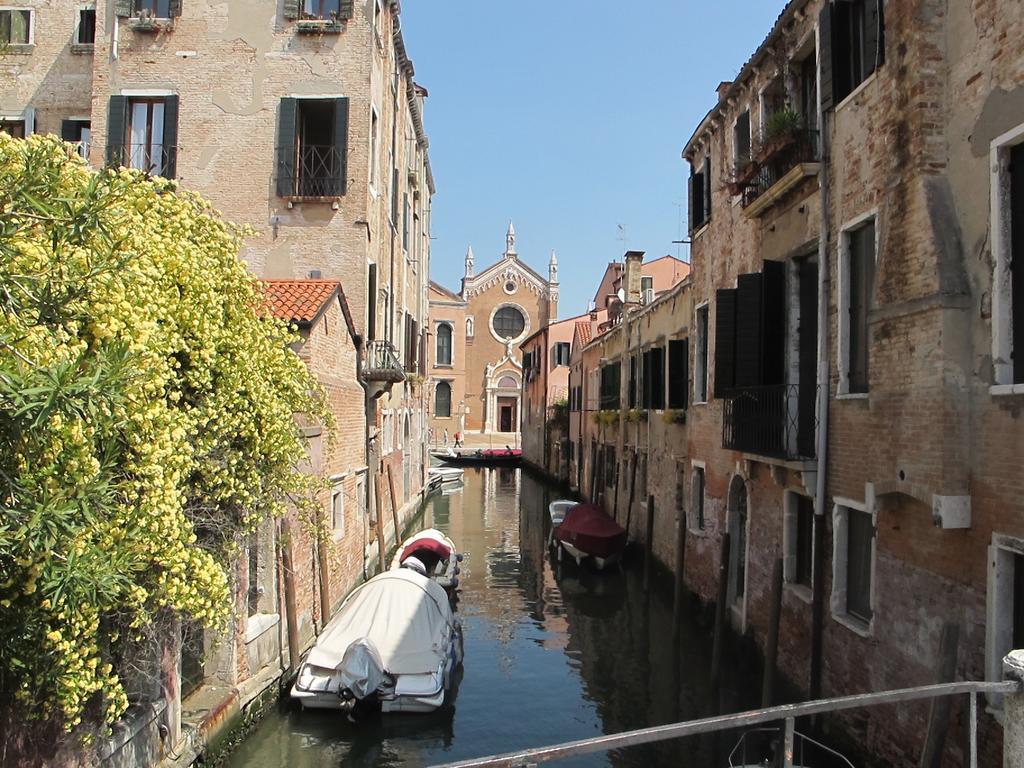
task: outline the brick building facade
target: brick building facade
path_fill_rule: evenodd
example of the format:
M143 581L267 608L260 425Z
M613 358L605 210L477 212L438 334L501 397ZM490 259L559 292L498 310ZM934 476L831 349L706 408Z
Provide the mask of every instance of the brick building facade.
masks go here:
M1024 80L1024 58L1010 40L1024 29L1024 6L1013 2L950 4L936 0L793 0L735 80L719 85L717 101L687 143L692 273L671 306L660 298L651 308L628 308L587 342L593 322L577 328L570 365L570 432L585 442L568 474L579 488L629 524L633 540L644 541L643 510L623 508L623 497L655 497L654 552L670 568L676 562L679 521L685 519L685 583L700 600L713 603L725 586L727 619L737 631L767 649L773 572L780 559L783 583L777 667L803 696L836 696L934 683L953 637L955 679L1000 679L1002 657L1024 639L1024 508L1021 501L1024 377L1018 340L1024 336L1024 250ZM666 373L665 389L686 385L685 423L663 425L631 487L633 455L642 464L643 428L655 422L635 414L627 324L687 335L688 365ZM928 726L929 705L841 714L834 720L866 753L895 766L919 763ZM979 722L980 765L998 765L1002 738L1000 700L993 696ZM967 707L956 701L945 724L944 765L966 764ZM729 533L724 585L718 583L725 533Z
M270 523L245 543L236 570L237 609L232 642L204 636L186 625L179 672L162 681L163 693L100 749L110 764L200 747L207 735L202 713L243 708L281 674L281 669L311 645L331 613L377 558L375 525L380 519L386 541L393 543L422 498L426 466L426 346L431 200L434 190L423 119L427 91L416 83L400 26L397 0L329 0L317 4L287 0L274 6L231 1L217 5L182 0L16 0L0 10L4 46L0 50L0 129L18 136L38 132L60 134L94 165L124 165L171 178L209 200L229 220L252 229L240 255L266 284L273 313L296 324L304 337L297 350L324 385L338 428L334 436L308 424L309 470L324 480L320 514L330 534L322 542L310 537L299 519ZM295 574L294 622L288 623L282 589L286 573Z

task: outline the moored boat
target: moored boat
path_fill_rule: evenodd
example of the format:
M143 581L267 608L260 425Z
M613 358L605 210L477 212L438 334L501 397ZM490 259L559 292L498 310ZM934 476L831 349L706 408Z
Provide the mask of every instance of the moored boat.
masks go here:
M434 451L432 456L446 464L453 466L517 466L521 464L522 458L522 450L507 447L502 449L480 449L473 451L465 451L457 452L451 449L444 451Z
M375 712L430 712L442 706L463 653L461 626L444 589L436 582L406 566L379 574L355 590L345 601L301 666L290 696L303 707L342 710L352 718Z
M412 565L419 573L419 566L423 566L423 574L442 587L450 598L454 597L459 584L460 567L463 557L457 550L455 542L437 529L430 528L419 532L406 539L398 548L392 562L391 569L395 570ZM415 564L411 563L411 558L415 559Z
M566 513L561 523L553 529L553 537L564 550L580 564L585 559L590 559L599 571L620 561L627 539L627 531L596 505L583 503L571 507Z
M431 467L427 469L428 479L439 478L441 483L446 484L456 484L462 482L464 478L464 470L457 467L442 466L438 467Z

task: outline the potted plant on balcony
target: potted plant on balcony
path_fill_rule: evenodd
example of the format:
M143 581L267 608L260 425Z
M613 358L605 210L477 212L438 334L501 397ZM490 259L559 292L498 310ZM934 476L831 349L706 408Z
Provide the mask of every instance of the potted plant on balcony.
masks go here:
M782 151L796 143L798 135L803 126L803 119L797 112L790 108L786 107L771 114L766 120L763 137L763 141L755 157L755 161L762 164Z

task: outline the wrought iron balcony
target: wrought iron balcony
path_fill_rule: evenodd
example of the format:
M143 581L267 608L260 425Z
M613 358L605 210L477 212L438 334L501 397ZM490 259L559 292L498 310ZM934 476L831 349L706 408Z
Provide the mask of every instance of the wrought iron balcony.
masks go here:
M365 380L373 382L392 382L396 383L405 380L406 376L403 363L398 357L395 347L389 342L381 340L369 341L366 347L363 369L363 375Z
M723 419L723 448L786 460L815 459L816 401L814 388L802 392L796 384L737 388L724 400Z
M107 161L108 165L127 167L142 171L150 175L171 178L175 178L177 151L178 147L156 143L146 144L127 144L111 145L107 147Z
M336 146L301 145L297 148L290 147L279 149L278 165L280 177L278 181L279 190L283 196L305 198L335 198L345 194L345 165L343 153Z
M750 165L746 166L739 180L743 206L749 217L758 215L789 189L805 177L816 174L820 157L820 140L818 131L803 129L786 133L774 138L765 140L756 152Z

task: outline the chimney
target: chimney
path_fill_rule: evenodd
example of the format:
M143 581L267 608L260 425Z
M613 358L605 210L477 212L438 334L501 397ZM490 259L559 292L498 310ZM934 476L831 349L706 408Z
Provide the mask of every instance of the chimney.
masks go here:
M716 90L717 92L719 102L721 102L729 88L731 87L732 83L731 81L722 81L718 86Z
M625 272L623 289L625 293L625 301L630 304L639 304L641 299L641 271L644 254L642 251L628 251L625 255Z

